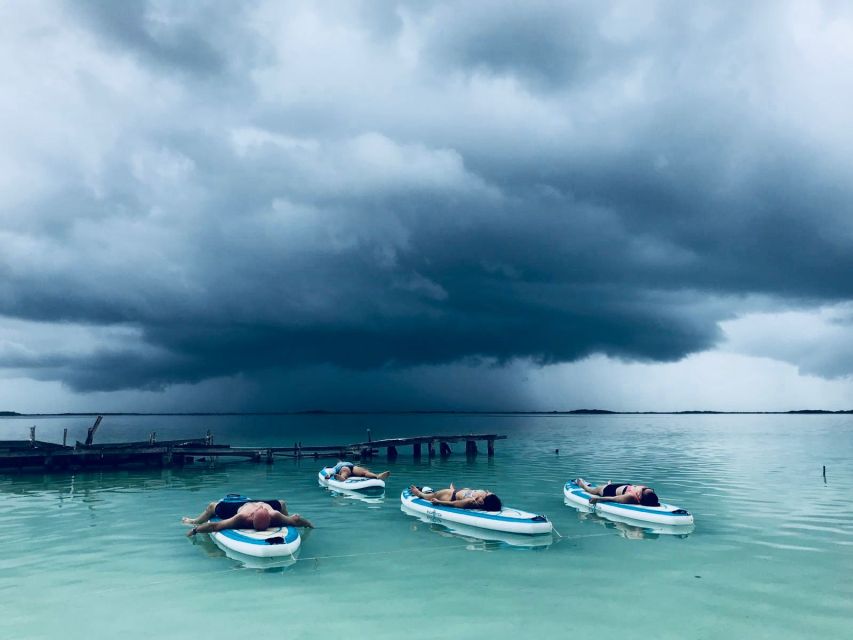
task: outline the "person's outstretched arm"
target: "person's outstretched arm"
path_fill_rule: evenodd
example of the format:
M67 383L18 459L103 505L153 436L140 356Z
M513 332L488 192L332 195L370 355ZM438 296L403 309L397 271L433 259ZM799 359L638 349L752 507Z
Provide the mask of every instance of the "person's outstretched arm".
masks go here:
M450 501L446 500L441 500L435 499L431 501L435 504L459 508L466 508L476 501L472 498L464 498Z
M188 537L192 537L197 533L208 533L228 529L232 529L241 528L239 515L225 520L223 520L212 522L209 521L193 527L187 534Z
M609 497L603 497L595 496L589 499L590 504L595 504L601 502L611 502L627 504L639 504L634 495L624 494L619 496Z

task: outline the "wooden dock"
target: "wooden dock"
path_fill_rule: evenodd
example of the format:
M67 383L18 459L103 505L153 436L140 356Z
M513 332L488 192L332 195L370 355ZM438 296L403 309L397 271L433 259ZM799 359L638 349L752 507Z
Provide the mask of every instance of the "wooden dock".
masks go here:
M451 444L465 443L465 454L470 457L479 454L479 443L485 443L488 456L494 455L494 444L496 440L506 439L507 435L485 434L432 435L375 440L371 440L369 429L367 441L341 445L303 445L300 441L289 447L249 446L232 446L225 444L214 444L210 431L202 438L181 440L157 441L156 433L152 433L147 441L94 444L93 439L101 420L100 416L90 429L85 442L77 441L74 446L66 445L67 429L62 444L40 441L35 438L35 427L30 427L30 440L0 441L0 472L40 471L74 471L88 469L183 466L199 461L217 460L221 458L241 459L272 464L276 457L295 459L303 458L369 461L383 449L388 460L396 460L401 449L411 446L413 459L419 459L425 454L431 458L437 456L446 457L452 454Z

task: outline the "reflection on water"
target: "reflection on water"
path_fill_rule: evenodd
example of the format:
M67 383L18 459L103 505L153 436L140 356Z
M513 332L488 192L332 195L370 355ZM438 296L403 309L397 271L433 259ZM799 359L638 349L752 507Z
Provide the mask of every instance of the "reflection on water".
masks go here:
M586 507L582 507L565 500L566 506L576 511L579 521L596 524L617 532L626 539L657 539L661 534L683 538L687 538L695 529L695 525L685 526L673 526L630 520L614 514L599 514Z
M849 416L385 416L108 417L102 426L104 439L132 440L156 430L161 439L196 436L210 427L218 441L239 444L339 443L362 440L368 427L374 438L440 433L497 432L511 437L497 443L496 457L413 458L401 449L399 459L389 462L388 495L356 499L317 487L317 461L277 460L274 465L212 462L171 469L0 476L0 538L5 544L0 559L0 638L22 639L132 637L184 638L189 630L228 629L249 610L257 633L281 634L310 638L358 632L376 638L430 638L452 632L453 638L513 638L534 633L564 637L566 633L625 638L845 637L853 611L853 505L847 498L853 490L853 417ZM290 511L310 518L318 527L304 534L300 554L290 566L253 568L224 555L205 535L189 541L179 520L232 491L260 498L285 498ZM482 531L449 530L402 514L396 495L409 484L444 486L450 484L494 490L508 504L549 517L558 533L533 550L506 540L483 539ZM562 483L577 476L626 479L654 487L663 500L684 506L695 515L696 528L686 535L579 512L563 503ZM68 426L68 420L39 420L39 438ZM0 439L15 437L23 422L0 420ZM74 602L74 616L45 615L46 611L63 611ZM624 544L622 538L646 540L649 544ZM84 438L88 417L79 426ZM405 611L406 629L398 624Z

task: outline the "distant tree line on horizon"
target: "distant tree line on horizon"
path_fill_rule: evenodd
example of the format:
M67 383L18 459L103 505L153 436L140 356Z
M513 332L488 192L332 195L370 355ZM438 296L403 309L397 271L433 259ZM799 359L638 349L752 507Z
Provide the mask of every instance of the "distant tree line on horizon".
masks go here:
M90 416L94 415L115 416L124 415L157 416L179 415L194 416L279 415L372 415L441 414L476 415L480 414L525 415L691 415L702 414L717 415L740 414L853 414L853 409L841 410L806 409L783 411L722 411L700 410L668 411L615 411L600 409L580 409L564 411L502 411L476 410L412 410L390 411L334 411L315 409L298 411L244 412L73 412L51 413L21 413L13 411L0 411L0 417L55 416Z

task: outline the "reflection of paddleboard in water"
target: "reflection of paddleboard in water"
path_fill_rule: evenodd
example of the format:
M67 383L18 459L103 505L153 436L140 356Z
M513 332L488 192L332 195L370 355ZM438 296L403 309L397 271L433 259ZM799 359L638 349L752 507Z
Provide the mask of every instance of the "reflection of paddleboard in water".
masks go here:
M301 538L297 528L284 526L274 526L262 531L257 531L253 529L227 529L210 533L211 539L227 553L231 551L256 558L270 558L286 556L292 556L301 545ZM237 494L228 494L217 506L217 517L211 518L211 523L221 520L222 516L231 517L242 504L256 501Z
M448 525L452 523L477 528L508 533L528 535L545 534L551 533L553 524L544 516L507 507L497 512L451 507L436 504L415 496L407 489L401 493L401 501L403 510L413 515L424 516L427 521Z
M370 478L351 476L343 481L338 480L334 477L335 467L325 467L318 474L318 480L319 484L330 489L343 492L363 492L378 493L383 492L385 488L385 481L377 478Z
M564 487L564 495L567 503L572 506L585 508L591 510L600 515L629 523L649 523L679 527L691 527L694 523L693 515L678 506L662 503L657 507L611 502L598 502L594 505L590 504L590 498L595 497L585 491L573 481L568 481Z

